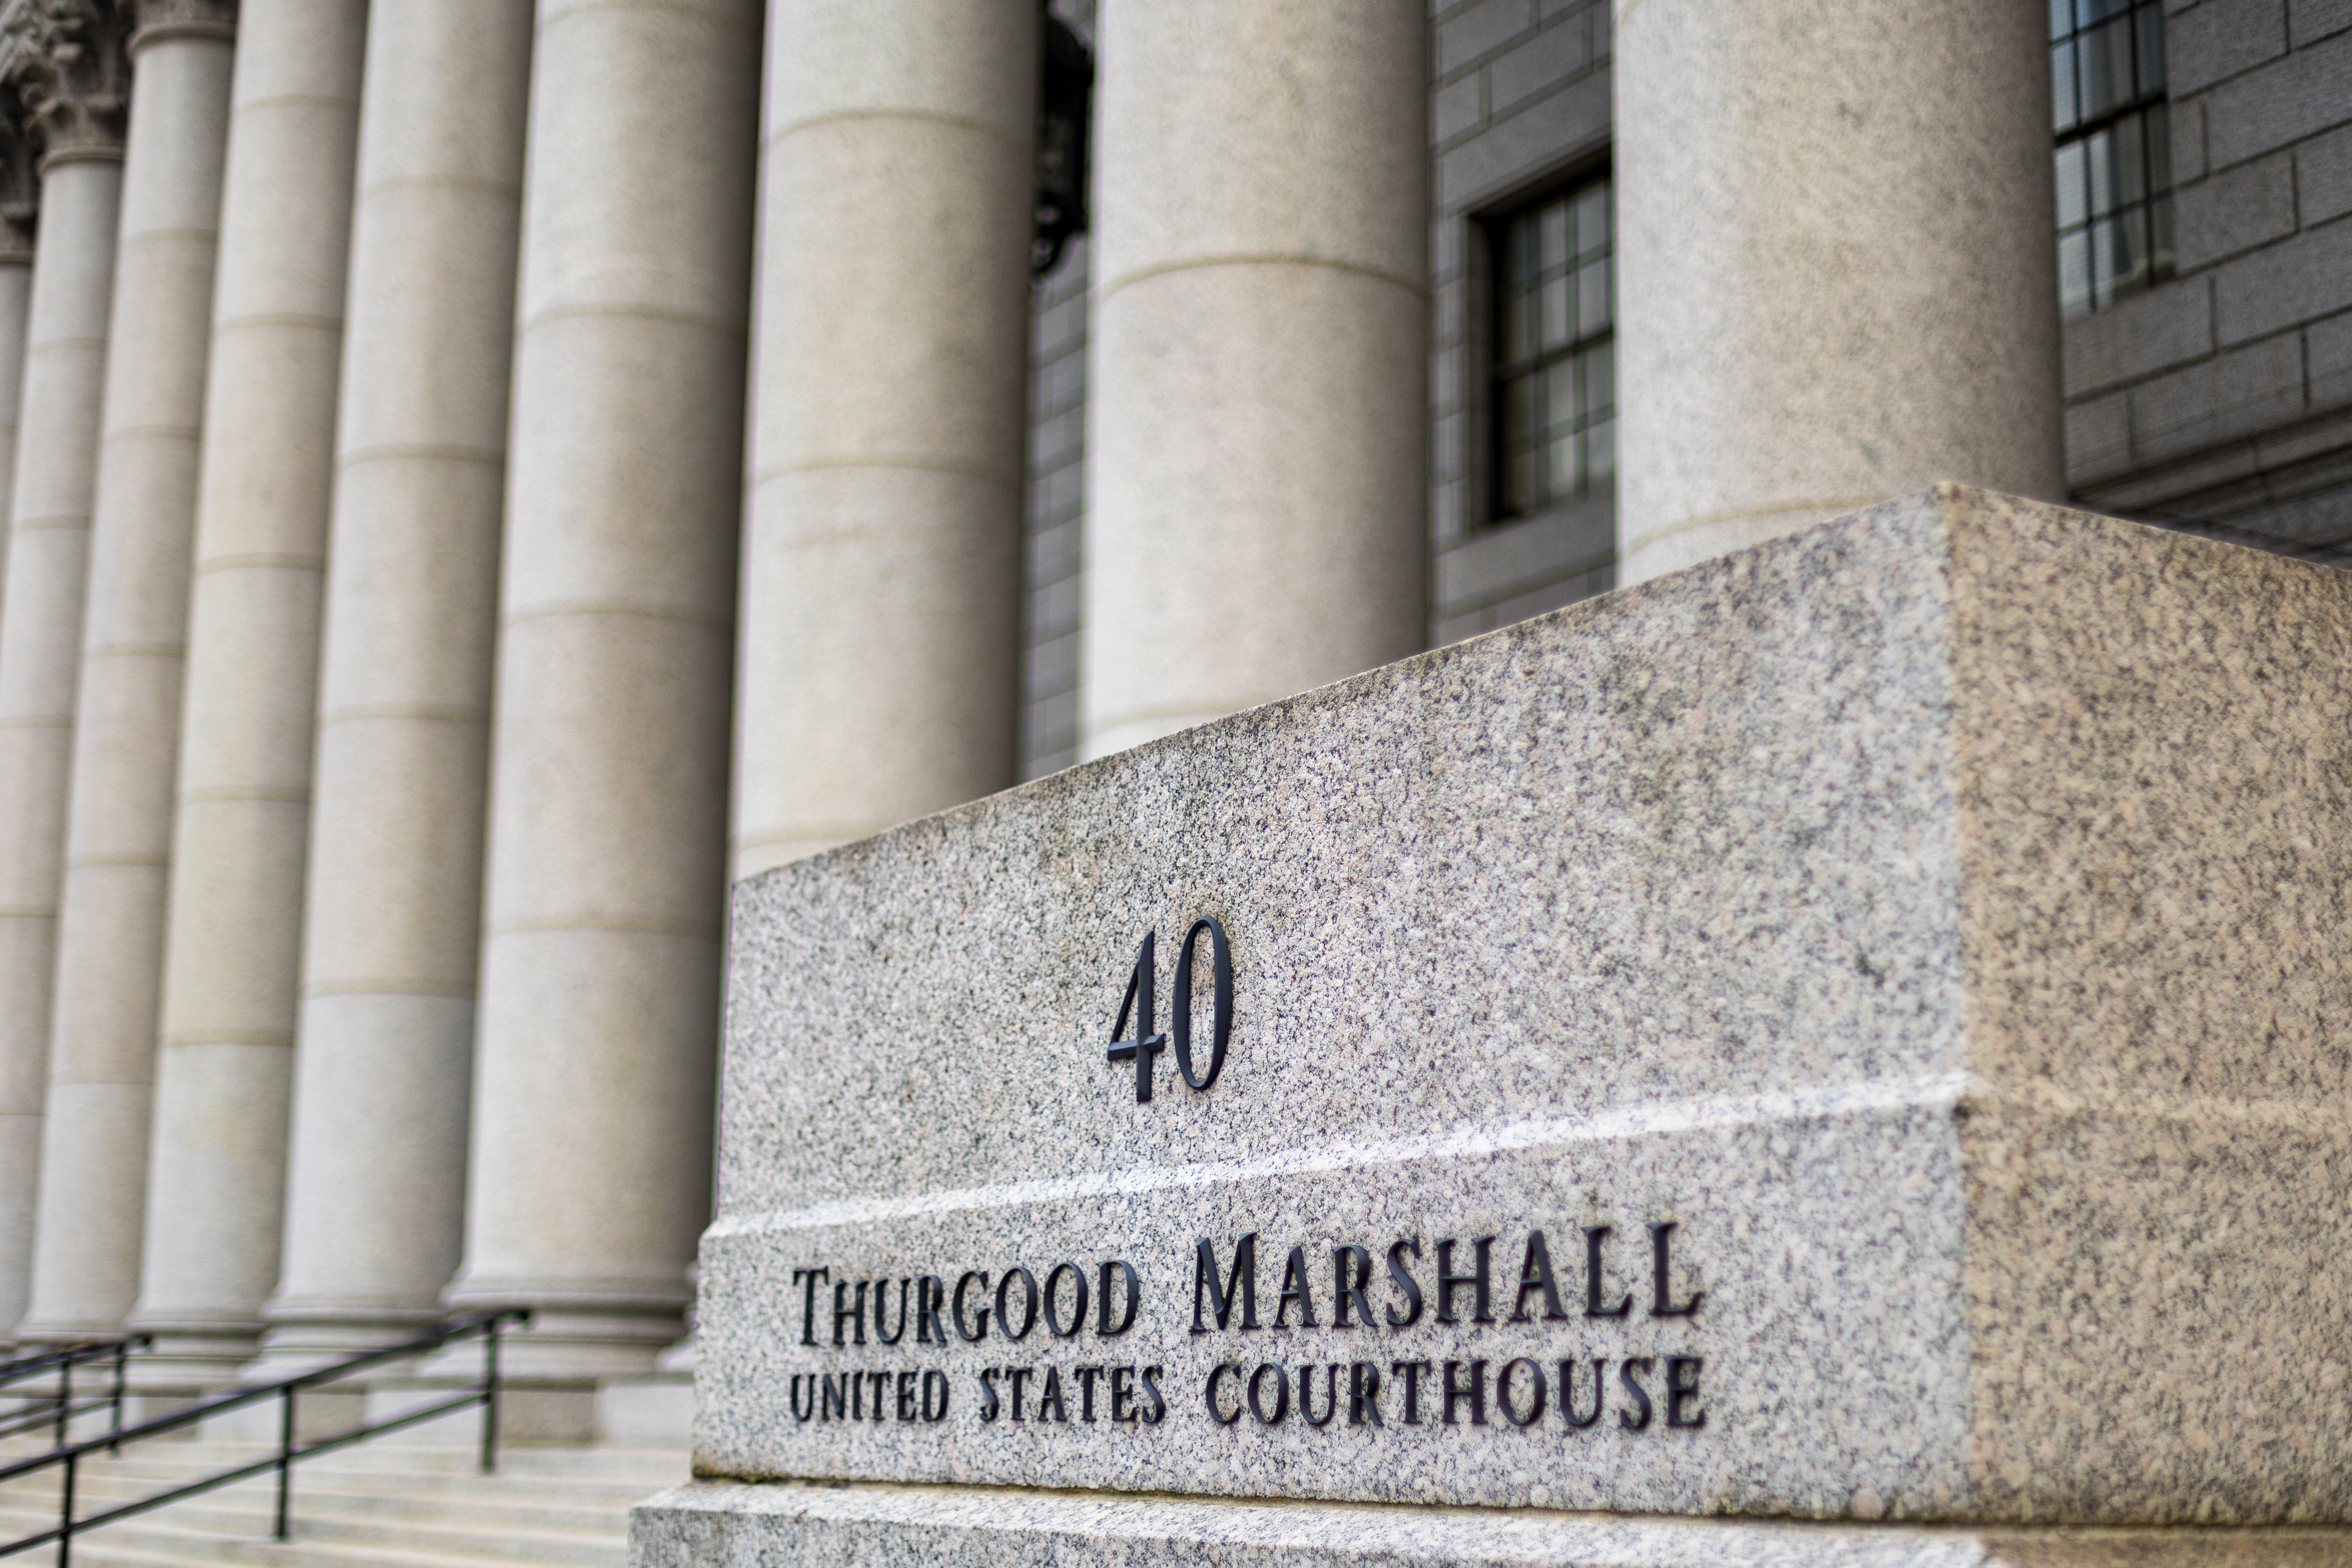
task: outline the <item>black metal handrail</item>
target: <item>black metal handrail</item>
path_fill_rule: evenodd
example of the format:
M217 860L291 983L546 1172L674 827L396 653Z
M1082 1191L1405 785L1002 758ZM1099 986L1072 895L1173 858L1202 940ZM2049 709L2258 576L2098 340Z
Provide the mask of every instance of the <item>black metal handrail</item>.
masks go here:
M57 1466L63 1466L58 1526L0 1545L0 1558L52 1542L58 1546L56 1568L69 1568L71 1543L76 1535L275 1468L278 1472L274 1539L289 1540L292 1466L294 1462L478 1405L484 1410L480 1468L485 1475L495 1471L498 1421L499 1330L503 1324L526 1325L531 1315L527 1309L515 1308L458 1319L421 1338L356 1355L280 1381L237 1390L105 1436L69 1445L0 1468L0 1482ZM278 1453L78 1520L73 1517L78 1467L84 1456L205 1421L217 1415L273 1398L281 1400ZM296 1442L296 1396L302 1388L339 1380L360 1369L422 1353L478 1334L485 1340L484 1374L479 1385L457 1397L307 1445Z
M78 1342L49 1346L43 1350L0 1363L0 1386L37 1373L66 1361L79 1362L111 1352L120 1347L135 1347L148 1343L148 1335L135 1335L115 1340Z
M26 1406L10 1418L0 1419L0 1440L53 1425L55 1445L65 1445L73 1417L110 1407L110 1432L118 1436L121 1429L121 1409L126 1389L126 1367L130 1352L152 1343L149 1335L138 1334L103 1342L90 1342L58 1347L0 1364L0 1386L54 1372L58 1379L56 1392L26 1394ZM75 1403L71 1386L73 1367L85 1362L112 1358L112 1386L108 1392L86 1397L81 1404Z

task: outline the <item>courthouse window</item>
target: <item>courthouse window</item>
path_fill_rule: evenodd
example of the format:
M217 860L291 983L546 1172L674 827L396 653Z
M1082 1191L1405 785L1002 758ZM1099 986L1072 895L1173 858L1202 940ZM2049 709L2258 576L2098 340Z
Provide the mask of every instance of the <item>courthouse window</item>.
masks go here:
M1613 300L1611 184L1594 180L1505 219L1496 229L1496 327L1493 353L1497 472L1495 510L1499 520L1530 515L1554 504L1610 491L1614 477Z
M2171 193L2162 0L2049 0L2055 132L2059 277L2063 314L2070 319L2105 307L2171 275L2173 261Z

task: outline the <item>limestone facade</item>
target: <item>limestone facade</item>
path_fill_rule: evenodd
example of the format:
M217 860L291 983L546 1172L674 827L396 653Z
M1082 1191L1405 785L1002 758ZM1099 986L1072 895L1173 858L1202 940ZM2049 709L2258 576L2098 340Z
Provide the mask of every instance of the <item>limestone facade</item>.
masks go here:
M2352 536L2352 11L2311 0L2164 0L2149 26L2169 58L2171 249L2132 295L2059 321L2046 16L2020 3L1977 26L1921 0L11 0L0 8L0 475L10 500L0 619L0 1321L21 1342L155 1331L154 1388L195 1387L388 1338L455 1308L519 1301L543 1313L515 1366L564 1399L551 1431L591 1431L595 1388L673 1374L707 1216L725 896L730 879L1886 495L1959 479L2323 555ZM1577 420L1575 479L1517 492L1511 309L1549 310L1551 225L1577 222L1578 348L1531 373ZM1062 226L1038 242L1041 168Z

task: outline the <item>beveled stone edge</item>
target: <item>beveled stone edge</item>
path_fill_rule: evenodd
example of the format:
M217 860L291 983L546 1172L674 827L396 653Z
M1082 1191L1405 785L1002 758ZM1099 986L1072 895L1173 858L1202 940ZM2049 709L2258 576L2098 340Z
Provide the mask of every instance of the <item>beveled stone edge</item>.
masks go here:
M2242 1568L2352 1563L2352 1526L2056 1527L1907 1524L1566 1512L1558 1510L1202 1498L916 1483L753 1483L703 1479L656 1495L630 1510L630 1563L639 1568L691 1560L737 1560L744 1532L760 1532L759 1561L782 1563L777 1537L794 1529L853 1528L863 1537L904 1530L909 1562L945 1532L987 1542L991 1563L1027 1544L1041 1552L1160 1551L1191 1563L1217 1550L1269 1568L1378 1559L1401 1563L1491 1564L1497 1568L1575 1562L1620 1568L1710 1568L1732 1561L1749 1568L1990 1568L2027 1560L2044 1568L2128 1562L2152 1568ZM719 1551L719 1531L740 1537Z

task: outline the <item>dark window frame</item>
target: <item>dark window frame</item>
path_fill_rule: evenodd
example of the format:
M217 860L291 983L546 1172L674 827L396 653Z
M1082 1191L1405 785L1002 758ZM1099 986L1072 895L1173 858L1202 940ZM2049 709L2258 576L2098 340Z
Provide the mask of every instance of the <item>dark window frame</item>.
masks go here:
M2056 195L2055 228L2062 318L2076 319L2145 291L2173 275L2172 194L2164 0L2049 0Z
M1474 247L1469 307L1475 323L1473 376L1478 427L1471 443L1480 470L1472 476L1480 520L1487 528L1514 525L1554 510L1613 497L1614 352L1617 303L1615 253L1617 241L1613 172L1607 151L1562 166L1475 215L1470 226ZM1609 187L1604 261L1608 323L1604 330L1570 333L1547 348L1538 338L1532 351L1515 359L1507 357L1512 236L1522 223L1540 222L1543 213L1564 205L1572 206L1580 195L1596 184ZM1611 390L1608 400L1611 453L1606 477L1597 482L1586 479L1575 494L1552 494L1547 488L1532 505L1514 506L1509 477L1513 441L1507 409L1513 384L1540 377L1553 366L1598 351L1609 354ZM1575 262L1562 262L1568 279L1574 280ZM1549 269L1537 266L1538 279Z

